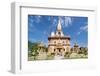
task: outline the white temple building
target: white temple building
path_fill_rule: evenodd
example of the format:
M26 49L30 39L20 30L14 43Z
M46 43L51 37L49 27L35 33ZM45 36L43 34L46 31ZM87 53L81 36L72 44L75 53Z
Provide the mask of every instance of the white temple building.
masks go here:
M49 54L54 53L55 55L64 56L66 52L70 52L71 47L70 44L70 37L65 35L64 34L62 28L60 19L59 19L57 27L55 32L51 32L51 34L48 38L48 52Z

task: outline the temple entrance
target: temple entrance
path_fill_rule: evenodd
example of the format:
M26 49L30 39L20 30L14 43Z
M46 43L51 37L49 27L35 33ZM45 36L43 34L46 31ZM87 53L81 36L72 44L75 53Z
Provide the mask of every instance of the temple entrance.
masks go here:
M58 51L61 52L61 48L59 48Z
M62 53L63 49L61 48L57 48L56 50L56 54L60 56L62 55Z
M63 59L64 58L63 54L64 48L62 47L56 47L54 53L55 51L55 55L54 59Z

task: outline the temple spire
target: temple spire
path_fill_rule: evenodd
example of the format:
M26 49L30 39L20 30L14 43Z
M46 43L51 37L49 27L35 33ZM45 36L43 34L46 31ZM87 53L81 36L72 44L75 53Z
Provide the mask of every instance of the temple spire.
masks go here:
M59 19L57 27L56 36L64 36L61 25L61 18L59 16Z
M57 25L57 30L60 31L62 30L61 24L61 20L59 16L58 27Z

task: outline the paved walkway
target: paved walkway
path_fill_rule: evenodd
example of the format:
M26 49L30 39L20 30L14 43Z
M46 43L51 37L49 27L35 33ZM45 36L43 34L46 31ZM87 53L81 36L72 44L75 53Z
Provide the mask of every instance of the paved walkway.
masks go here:
M63 56L57 55L53 58L56 60L59 60L65 58Z

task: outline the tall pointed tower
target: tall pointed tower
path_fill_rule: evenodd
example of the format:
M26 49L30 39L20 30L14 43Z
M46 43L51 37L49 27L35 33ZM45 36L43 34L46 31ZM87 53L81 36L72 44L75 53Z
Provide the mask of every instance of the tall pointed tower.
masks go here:
M57 29L57 31L61 31L62 29L61 23L61 19L59 18Z
M64 36L62 29L61 23L61 19L59 17L59 19L56 32L56 36Z

